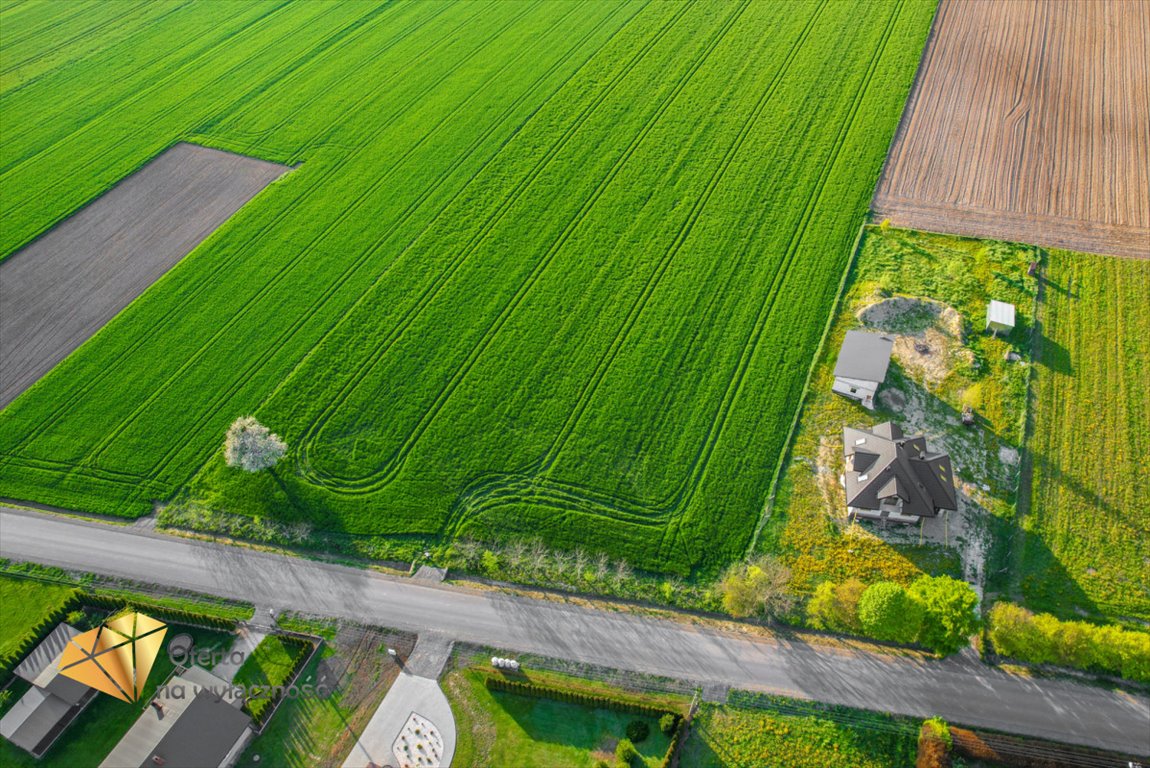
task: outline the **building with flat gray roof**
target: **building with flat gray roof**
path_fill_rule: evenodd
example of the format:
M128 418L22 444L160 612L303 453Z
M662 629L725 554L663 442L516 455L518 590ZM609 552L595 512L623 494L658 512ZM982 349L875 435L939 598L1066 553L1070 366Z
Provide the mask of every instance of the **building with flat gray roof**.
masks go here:
M68 642L81 632L63 621L31 651L12 672L33 685L18 702L0 720L0 735L37 758L41 756L63 731L94 697L97 691L58 672L58 660Z
M849 330L844 338L836 364L832 391L845 397L859 401L864 407L873 410L875 393L885 379L888 370L894 340L885 335L859 330Z

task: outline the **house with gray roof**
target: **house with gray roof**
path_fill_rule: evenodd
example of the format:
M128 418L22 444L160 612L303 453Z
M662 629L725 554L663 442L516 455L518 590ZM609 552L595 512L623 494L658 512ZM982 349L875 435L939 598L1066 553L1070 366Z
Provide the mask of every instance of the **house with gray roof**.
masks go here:
M12 743L39 758L95 696L97 690L58 673L58 660L68 642L81 632L63 621L33 649L13 671L15 675L31 683L31 687L0 720L0 735Z
M893 339L886 335L860 330L849 330L844 338L836 364L832 391L845 397L859 401L865 408L874 410L874 397L878 388L883 382L888 371L893 344Z
M234 764L252 736L252 719L239 709L244 703L231 684L199 667L188 667L172 678L157 691L151 703L100 765L100 768L224 768Z
M957 510L957 498L952 465L948 454L930 452L924 436L906 437L894 422L885 422L869 430L843 427L843 442L845 469L843 481L850 517L889 520L896 522L918 522L921 518L937 516L941 510Z
M193 666L182 671L157 690L153 700L101 764L101 768L225 768L234 764L252 735L250 717L241 710L243 701L229 682L199 667Z

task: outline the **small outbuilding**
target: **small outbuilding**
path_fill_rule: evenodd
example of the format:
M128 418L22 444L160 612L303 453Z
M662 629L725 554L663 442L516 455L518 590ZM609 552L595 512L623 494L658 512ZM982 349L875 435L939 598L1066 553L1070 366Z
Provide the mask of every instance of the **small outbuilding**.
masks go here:
M936 517L941 510L957 510L957 497L951 460L947 454L929 452L924 436L907 437L895 423L885 422L869 430L843 427L843 440L845 471L842 479L848 506L848 516L904 522L917 522L924 517Z
M996 336L1001 331L1009 334L1015 324L1015 308L1013 304L991 300L987 306L986 330L991 330Z
M25 658L12 672L32 685L27 691L0 720L0 735L37 758L41 757L64 730L96 695L97 690L58 673L58 659L69 641L80 634L79 630L66 623L59 623Z
M858 401L866 408L873 410L875 393L886 377L893 347L893 339L881 334L859 330L847 331L834 370L835 378L832 391L845 397Z

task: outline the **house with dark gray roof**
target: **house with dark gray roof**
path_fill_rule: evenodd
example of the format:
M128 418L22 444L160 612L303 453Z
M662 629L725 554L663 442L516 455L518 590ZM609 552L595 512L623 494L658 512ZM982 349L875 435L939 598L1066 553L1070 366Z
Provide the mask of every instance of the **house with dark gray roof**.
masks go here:
M894 339L881 334L859 330L849 330L844 338L836 364L832 391L845 397L859 401L864 407L873 410L875 393L884 380L888 370Z
M81 632L63 621L33 649L13 671L15 675L31 683L31 687L0 720L0 735L37 758L43 755L55 740L96 695L97 690L58 673L58 660L68 642Z
M157 691L153 700L101 764L101 768L225 768L234 764L252 735L250 717L241 710L243 701L227 681L199 667L192 666L173 677Z
M849 516L905 522L918 522L921 518L937 516L941 510L957 510L957 498L952 465L948 454L930 452L924 436L906 437L894 422L885 422L869 430L843 427L843 443L845 466L843 484L846 494Z

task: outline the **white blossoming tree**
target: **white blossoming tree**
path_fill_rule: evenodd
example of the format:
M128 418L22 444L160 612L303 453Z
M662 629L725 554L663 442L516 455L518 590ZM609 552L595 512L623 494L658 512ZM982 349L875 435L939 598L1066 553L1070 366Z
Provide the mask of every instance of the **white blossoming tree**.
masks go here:
M257 472L273 467L285 453L287 446L285 442L251 416L239 417L229 428L225 442L225 456L228 466L241 468L249 472Z

